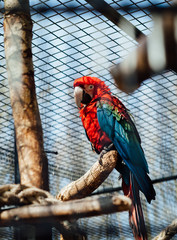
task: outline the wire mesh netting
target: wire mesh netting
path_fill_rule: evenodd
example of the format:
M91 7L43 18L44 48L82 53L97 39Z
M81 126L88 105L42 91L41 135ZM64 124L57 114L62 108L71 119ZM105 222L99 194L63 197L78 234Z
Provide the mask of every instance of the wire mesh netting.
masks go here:
M36 88L44 135L44 146L48 155L49 167L50 190L53 195L57 194L61 188L84 174L99 157L92 152L90 144L85 135L73 97L73 79L86 75L96 76L105 81L112 91L125 105L133 115L142 140L142 144L149 166L151 179L175 175L177 170L176 163L177 150L176 143L177 134L176 115L177 96L176 81L176 73L169 71L164 72L145 81L140 88L130 95L125 94L117 89L109 72L110 67L115 63L121 62L138 44L115 25L94 9L85 0L68 1L50 0L31 0L30 4L33 23L33 41L32 46ZM3 39L3 16L1 13L0 44L0 55L1 59L0 74L0 84L1 88L0 99L0 156L1 160L0 167L0 184L14 183L15 179L14 172L14 130L5 63ZM157 198L151 204L147 204L143 196L143 207L148 233L150 239L156 235L177 216L176 197L176 180L155 184ZM88 239L123 239L128 240L133 238L128 221L128 212L84 219L79 221L80 228L87 233ZM109 4L146 35L150 34L153 28L153 22L151 14L146 7L155 6L170 7L173 1L162 0L140 1L127 0L115 1L107 0ZM99 191L107 188L121 186L118 173L114 170L105 182L100 186ZM12 228L2 228L0 232L0 239L14 239ZM52 239L59 239L59 234L54 230ZM120 8L125 5L129 7L128 12ZM58 152L57 156L54 152Z

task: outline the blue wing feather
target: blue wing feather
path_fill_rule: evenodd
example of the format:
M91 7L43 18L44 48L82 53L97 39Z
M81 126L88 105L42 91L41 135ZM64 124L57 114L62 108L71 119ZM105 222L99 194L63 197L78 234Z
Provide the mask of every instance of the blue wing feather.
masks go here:
M134 175L138 183L141 190L145 195L149 203L155 196L155 192L152 185L151 181L147 173L149 173L148 166L144 153L139 140L137 136L137 131L133 123L133 122L120 118L119 122L114 115L111 108L106 102L97 108L97 115L99 124L101 128L108 136L114 144L116 148L123 160L130 170Z

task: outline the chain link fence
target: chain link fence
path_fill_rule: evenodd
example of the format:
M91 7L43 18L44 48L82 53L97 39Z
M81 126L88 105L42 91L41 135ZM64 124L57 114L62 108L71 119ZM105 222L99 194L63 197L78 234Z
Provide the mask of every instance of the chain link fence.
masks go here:
M177 171L176 159L177 153L176 141L177 135L177 126L176 122L177 106L176 72L166 71L145 81L140 88L130 95L125 94L117 89L111 76L109 70L113 63L121 62L137 45L136 41L132 39L114 24L94 9L84 0L67 1L51 0L31 0L30 4L33 23L33 41L32 46L36 88L44 135L44 145L49 161L49 170L50 190L53 195L57 194L61 188L85 173L99 157L92 152L90 144L85 135L73 97L73 79L86 75L96 76L105 81L112 91L125 105L133 115L142 140L142 144L149 166L151 179L155 179L175 175ZM1 161L0 168L0 184L15 183L15 175L14 129L9 94L8 83L5 63L3 37L3 18L2 9L0 25L0 56L1 60L0 71L0 157ZM155 236L177 216L176 197L177 182L173 180L154 185L157 195L156 200L148 205L142 195L143 207L149 239ZM87 235L89 239L113 239L130 240L134 239L128 222L128 212L79 220L79 226ZM147 7L155 6L168 7L172 5L172 1L162 0L141 1L123 0L115 1L107 0L106 2L116 9L123 16L146 35L150 34L153 28L152 16ZM118 173L114 170L105 182L100 186L99 190L121 186ZM2 228L0 232L0 239L14 239L13 228ZM53 239L59 239L59 233L53 229ZM121 9L126 5L130 10ZM0 3L3 10L3 2Z

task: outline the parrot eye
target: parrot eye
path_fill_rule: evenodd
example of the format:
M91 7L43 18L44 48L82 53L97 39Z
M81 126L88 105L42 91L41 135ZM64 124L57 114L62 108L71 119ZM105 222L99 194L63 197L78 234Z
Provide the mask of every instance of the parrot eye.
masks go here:
M94 87L94 85L89 85L89 89L93 89Z

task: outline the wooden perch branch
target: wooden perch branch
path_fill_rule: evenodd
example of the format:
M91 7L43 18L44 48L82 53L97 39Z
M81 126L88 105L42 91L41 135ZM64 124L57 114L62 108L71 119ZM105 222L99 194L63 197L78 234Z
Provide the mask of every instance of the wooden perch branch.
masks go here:
M127 197L116 194L111 196L101 197L96 196L78 200L74 200L46 206L41 205L25 206L18 208L9 210L5 210L0 213L0 226L14 225L21 222L26 223L35 223L37 220L42 221L46 221L51 222L53 218L53 220L68 220L86 217L97 216L105 214L129 210L131 205L131 200Z
M115 168L117 160L117 151L111 151L106 154L103 157L101 161L97 161L88 172L79 179L71 183L67 186L62 189L58 195L57 198L63 201L67 201L71 199L77 199L82 198L89 195L91 193L96 189L97 189L102 182L107 178L111 171ZM68 239L68 237L67 237L65 233L64 234L61 238L62 239ZM76 238L70 235L69 239L75 239ZM82 235L81 239L84 239Z
M152 239L155 240L170 240L176 233L177 235L177 219L175 219L172 223L161 232L160 232L159 236L158 234L155 238Z
M15 127L17 148L20 172L21 184L34 186L40 188L48 190L48 167L47 158L43 146L43 136L41 123L37 101L36 96L34 78L34 73L32 59L31 43L32 37L32 22L30 17L29 2L28 0L24 1L20 0L4 0L5 7L4 24L4 38L6 61L10 92L10 96Z
M67 201L73 199L77 199L82 198L91 194L94 190L98 188L108 176L115 167L116 166L117 158L117 151L113 150L105 154L104 155L101 161L97 161L91 168L89 171L85 173L82 177L75 181L71 183L62 189L61 190L56 198L63 201Z
M154 28L153 33L149 37L144 39L140 46L123 61L123 62L112 67L110 71L119 89L127 93L131 93L137 88L139 87L142 82L150 77L154 74L158 74L166 69L171 69L177 72L177 64L176 66L177 58L177 47L176 24L176 12L169 9L162 13L154 15Z

